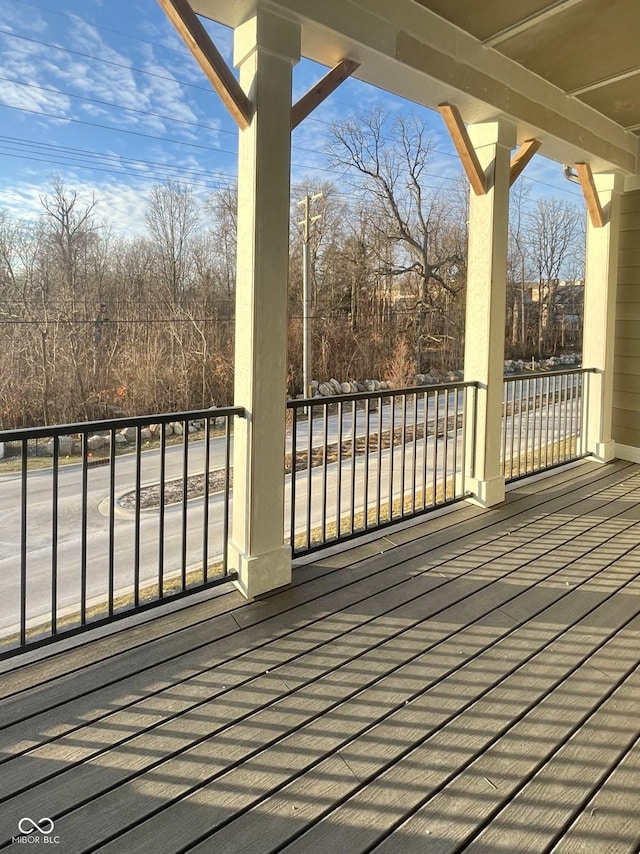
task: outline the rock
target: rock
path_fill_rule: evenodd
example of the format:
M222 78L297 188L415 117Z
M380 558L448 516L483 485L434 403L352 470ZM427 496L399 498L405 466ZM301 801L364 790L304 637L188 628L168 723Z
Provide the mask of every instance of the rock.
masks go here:
M332 385L333 384L323 382L319 384L318 390L322 396L327 397L334 396L335 390Z
M121 433L117 433L114 440L116 445L119 446L127 444L127 440L126 439Z
M173 435L173 429L171 426L171 424L167 423L165 427L165 437L169 437Z
M319 384L320 383L316 380L312 380L310 384L312 393L318 390Z
M335 394L341 394L341 384L337 379L333 378L332 377L329 381L329 384L333 387L334 393Z
M137 431L135 427L131 426L127 427L120 431L120 434L124 436L127 442L134 443L136 440Z
M345 394L349 394L352 393L351 383L345 381L345 382L341 383L340 385L341 389L341 393Z
M109 438L104 436L99 435L95 434L88 437L87 442L87 447L91 450L98 450L105 447L107 445L109 445Z
M140 436L141 440L145 441L149 441L153 439L153 434L149 427L143 427L140 432Z
M385 381L380 381L380 390L387 390L388 386L388 383Z
M184 432L183 424L179 422L172 422L171 426L173 431L173 435L182 436Z
M376 390L375 387L375 381L370 379L365 379L364 384L366 391L370 392L374 392Z

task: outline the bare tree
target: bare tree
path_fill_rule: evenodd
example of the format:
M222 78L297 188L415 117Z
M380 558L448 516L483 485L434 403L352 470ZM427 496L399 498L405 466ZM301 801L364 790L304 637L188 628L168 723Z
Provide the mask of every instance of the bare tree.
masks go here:
M584 251L584 240L580 225L580 214L573 204L552 198L537 201L534 208L527 217L532 265L537 277L538 297L537 344L538 356L542 356L544 351L552 347L555 328L555 307L559 280L571 271L575 272L576 264Z
M463 247L451 237L452 222L441 194L428 191L425 185L426 169L432 144L421 121L414 116L408 118L398 115L393 119L382 110L373 109L331 126L332 139L327 150L331 167L345 169L356 178L355 185L364 190L379 215L378 228L383 239L380 263L387 273L394 277L409 276L417 285L414 307L416 319L415 345L417 371L421 369L422 351L427 340L427 320L439 295L445 292L455 295L459 288L458 270L464 259Z
M191 189L185 184L175 181L167 181L152 188L145 217L150 241L156 253L156 274L170 301L174 305L180 304L188 285L192 262L191 249L191 242L199 227L199 214Z

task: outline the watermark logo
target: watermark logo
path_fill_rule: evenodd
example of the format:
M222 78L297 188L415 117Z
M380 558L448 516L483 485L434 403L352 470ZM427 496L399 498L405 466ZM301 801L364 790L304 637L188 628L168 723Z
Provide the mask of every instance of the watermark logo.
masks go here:
M50 834L53 830L55 826L53 820L47 817L44 817L40 819L39 823L28 817L23 817L18 824L18 828L21 834L28 834L37 831L42 834Z
M42 817L37 821L29 817L22 817L18 823L18 829L21 835L12 837L12 843L17 844L59 844L61 838L57 835L53 835L55 825L53 820L48 817Z

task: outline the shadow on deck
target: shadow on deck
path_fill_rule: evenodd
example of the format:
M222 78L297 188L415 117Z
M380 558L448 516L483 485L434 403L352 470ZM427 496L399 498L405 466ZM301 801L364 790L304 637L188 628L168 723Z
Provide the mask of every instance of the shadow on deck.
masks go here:
M467 505L298 567L293 586L249 604L231 589L178 610L57 653L50 649L33 662L5 664L0 679L1 708L0 848L10 847L19 830L51 818L59 847L33 843L36 850L167 853L368 852L575 852L636 851L640 834L640 750L638 746L640 690L640 466L617 462L603 467L588 462L534 481L520 482L501 507L484 511Z

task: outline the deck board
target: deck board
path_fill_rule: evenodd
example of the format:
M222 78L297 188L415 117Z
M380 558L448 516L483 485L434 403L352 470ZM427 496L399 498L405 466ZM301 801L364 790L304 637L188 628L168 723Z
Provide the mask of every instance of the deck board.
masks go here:
M8 844L22 815L52 816L65 851L218 852L370 851L455 851L565 851L557 837L566 831L567 850L601 852L588 841L591 829L614 850L627 851L640 836L638 796L629 782L638 766L637 731L640 589L640 467L620 462L607 466L584 464L516 485L502 506L485 511L467 505L317 558L297 570L291 587L246 604L233 592L119 632L0 676L0 804L0 845ZM578 772L584 763L594 771L589 779ZM564 792L548 804L544 791Z

